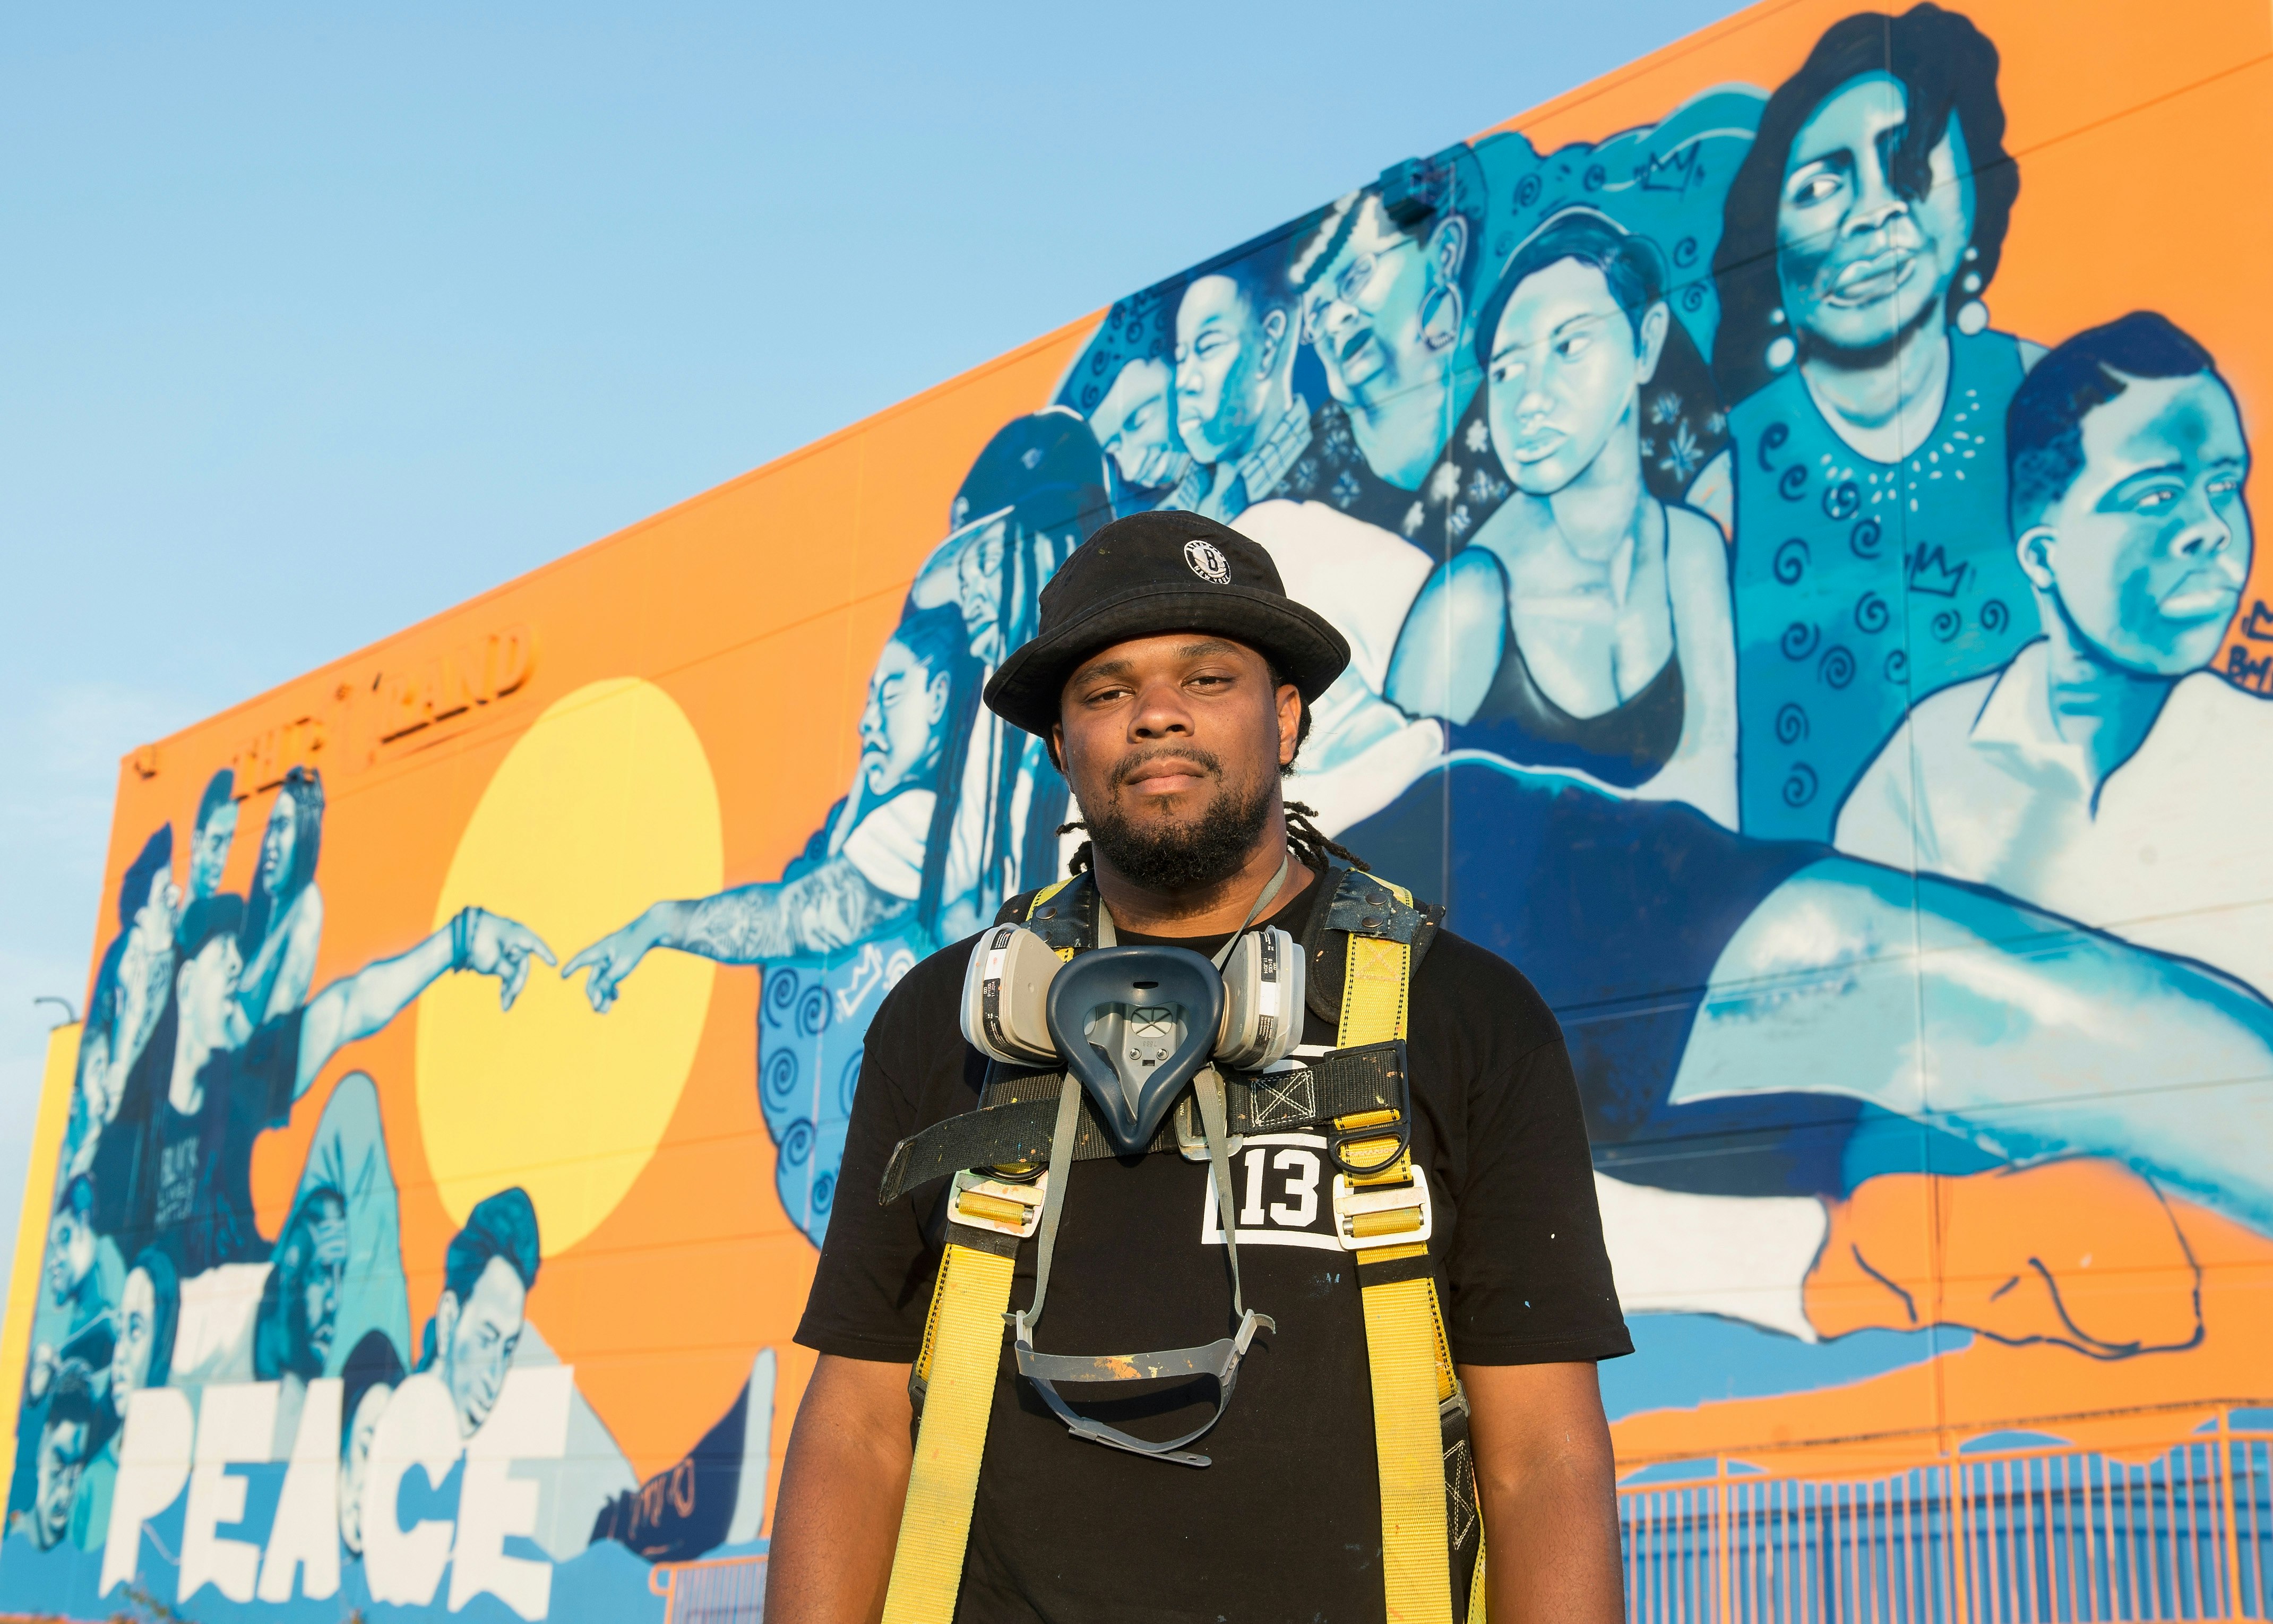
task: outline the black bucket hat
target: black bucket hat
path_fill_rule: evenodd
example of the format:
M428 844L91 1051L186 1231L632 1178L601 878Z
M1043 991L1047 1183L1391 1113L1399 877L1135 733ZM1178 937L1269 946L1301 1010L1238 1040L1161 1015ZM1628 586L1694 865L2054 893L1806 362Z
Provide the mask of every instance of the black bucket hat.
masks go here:
M1321 615L1287 597L1271 555L1261 545L1218 523L1185 511L1140 513L1114 521L1076 550L1039 592L1039 630L1009 656L985 688L985 702L998 716L1043 738L1058 724L1062 686L1079 663L1099 650L1125 640L1180 631L1227 636L1257 650L1309 702L1316 700L1347 666L1351 654L1345 638Z

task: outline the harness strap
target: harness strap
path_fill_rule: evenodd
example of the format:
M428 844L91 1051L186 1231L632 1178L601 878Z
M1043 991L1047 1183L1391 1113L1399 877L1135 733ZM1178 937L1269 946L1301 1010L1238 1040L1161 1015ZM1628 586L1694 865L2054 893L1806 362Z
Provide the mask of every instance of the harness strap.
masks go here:
M1014 1267L1016 1240L950 1221L919 1357L911 1373L911 1395L919 1417L909 1482L882 1616L883 1624L949 1624L954 1616L993 1402ZM1038 906L1063 888L1061 881L1037 894Z
M1245 1309L1232 1210L1224 1080L1212 1065L1202 1069L1196 1081L1223 1228L1239 1325L1233 1335L1204 1346L1136 1354L1094 1356L1042 1355L1033 1348L1033 1332L1041 1319L1062 1206L1084 1106L1083 1087L1070 1074L1062 1082L1050 1143L1034 1297L1031 1308L1009 1313L1018 1370L1075 1436L1129 1451L1196 1467L1209 1466L1211 1458L1183 1450L1220 1420L1234 1393L1237 1365L1258 1328L1277 1329L1272 1319ZM1215 1411L1197 1427L1170 1441L1145 1440L1074 1411L1055 1390L1054 1381L1114 1382L1151 1380L1178 1374L1209 1374L1218 1386ZM1292 863L1291 849L1214 961L1219 971L1237 938L1281 891ZM1116 939L1109 910L1101 906L1095 911L1098 946L1111 946Z
M920 1421L884 1611L883 1624L948 1624L954 1614L993 1402L1001 1337L1001 1320L1011 1289L1013 1259L1009 1252L961 1244L951 1237L946 1246L914 1377L923 1393Z
M880 1203L888 1206L912 1189L964 1169L1034 1164L1048 1154L1054 1166L1066 1165L1050 1147L1064 1088L1063 1072L1037 1072L988 1083L980 1109L941 1121L899 1142L889 1161L878 1192ZM1226 1079L1228 1135L1284 1132L1347 1117L1399 1113L1406 1100L1404 1047L1391 1041L1342 1051L1281 1071ZM1098 1122L1084 1094L1070 1159L1079 1162L1122 1154ZM1173 1119L1156 1136L1150 1151L1167 1152L1179 1147Z
M1124 1355L1069 1356L1039 1354L1032 1342L1046 1290L1056 1231L1069 1169L1081 1086L1070 1076L1064 1081L1050 1153L1050 1169L1059 1169L1046 1191L1033 1305L1008 1314L1018 1370L1074 1436L1130 1452L1197 1468L1209 1466L1212 1458L1184 1449L1219 1422L1234 1395L1237 1368L1258 1327L1277 1330L1273 1320L1244 1308L1234 1222L1222 1078L1211 1065L1196 1079L1240 1323L1233 1335L1203 1346ZM1216 1408L1199 1425L1174 1440L1146 1440L1073 1410L1055 1390L1055 1381L1111 1382L1155 1380L1181 1375L1207 1375L1217 1384Z
M1466 1402L1454 1372L1426 1241L1378 1244L1385 1236L1421 1230L1426 1209L1417 1191L1412 1206L1364 1203L1352 1217L1353 1237L1377 1242L1356 1254L1372 1392L1383 1525L1383 1572L1387 1618L1394 1624L1452 1624L1459 1600L1453 1586L1448 1478L1457 1483L1450 1447L1466 1447ZM1377 909L1341 922L1354 909L1336 906L1337 925L1348 931L1339 1034L1341 1047L1406 1038L1413 942L1368 931L1396 927ZM1388 1194L1417 1183L1407 1148L1403 1146L1374 1170L1344 1176L1352 1192ZM1390 1126L1370 1114L1336 1118L1338 1134L1409 1132L1409 1124ZM1479 1548L1467 1617L1480 1621L1482 1553ZM1409 914L1411 894L1394 885L1386 887ZM1474 1495L1472 1468L1466 1475L1471 1506Z

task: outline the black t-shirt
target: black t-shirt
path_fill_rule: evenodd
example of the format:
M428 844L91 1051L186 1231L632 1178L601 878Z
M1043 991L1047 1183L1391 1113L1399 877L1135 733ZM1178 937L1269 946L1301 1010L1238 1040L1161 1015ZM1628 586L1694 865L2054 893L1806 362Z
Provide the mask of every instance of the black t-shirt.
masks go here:
M1006 1337L964 1579L962 1617L986 1620L1381 1620L1380 1519L1365 1338L1354 1259L1333 1240L1329 1205L1332 1168L1317 1132L1255 1136L1232 1163L1246 1303L1279 1327L1256 1339L1223 1421L1193 1447L1215 1462L1201 1471L1075 1440L1015 1372ZM1498 1365L1602 1359L1631 1351L1603 1247L1578 1095L1556 1019L1523 975L1504 960L1449 933L1439 933L1415 974L1409 1025L1414 1160L1426 1170L1434 1202L1433 1258L1456 1362ZM977 1108L986 1064L961 1039L957 1015L969 941L926 959L888 997L869 1029L835 1209L798 1342L827 1354L899 1363L915 1358L938 1265L945 1181L933 1183L882 1208L874 1198L894 1144L930 1124ZM1206 1343L1233 1330L1230 1285L1205 1164L1159 1154L1076 1163L1070 1174L1039 1350L1104 1355ZM1075 1404L1142 1437L1174 1438L1212 1410L1212 1382L1136 1385L1102 1404ZM1272 920L1299 937L1324 888L1314 883ZM1011 1303L1031 1302L1035 1246L1020 1246ZM1311 1013L1305 1042L1324 1049L1335 1034ZM1174 941L1212 953L1222 937Z
M109 1130L94 1170L99 1193L108 1183L124 1192L115 1210L116 1235L128 1256L154 1243L166 1249L184 1277L221 1264L265 1259L270 1246L258 1232L250 1180L252 1149L259 1134L289 1120L296 1081L304 1011L297 1008L259 1027L240 1049L214 1050L199 1069L198 1109L187 1113L176 1109L162 1086L141 1100L131 1119L124 1110Z

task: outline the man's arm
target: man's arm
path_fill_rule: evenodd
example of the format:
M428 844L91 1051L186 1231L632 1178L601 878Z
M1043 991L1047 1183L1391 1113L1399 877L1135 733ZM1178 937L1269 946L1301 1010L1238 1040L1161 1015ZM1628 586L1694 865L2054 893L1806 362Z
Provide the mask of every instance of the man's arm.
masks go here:
M509 1011L526 980L531 955L552 965L556 958L542 939L516 921L470 906L408 952L371 965L331 984L309 1003L303 1018L293 1098L301 1097L339 1049L379 1031L446 972L469 969L499 978L501 1007Z
M769 1548L764 1613L770 1624L870 1624L881 1617L912 1457L907 1365L821 1355L800 1403L786 1454Z
M589 968L587 993L596 1011L611 1006L621 981L651 950L660 947L681 951L726 964L752 964L807 951L829 951L855 944L902 917L912 903L881 891L842 856L829 859L791 882L750 883L701 899L657 902L628 924L575 955L561 971L564 976Z
M1459 1372L1471 1404L1471 1438L1484 1523L1488 1588L1486 1616L1500 1624L1623 1624L1624 1610L1613 1454L1593 1363L1562 1363L1512 1365L1461 1365Z

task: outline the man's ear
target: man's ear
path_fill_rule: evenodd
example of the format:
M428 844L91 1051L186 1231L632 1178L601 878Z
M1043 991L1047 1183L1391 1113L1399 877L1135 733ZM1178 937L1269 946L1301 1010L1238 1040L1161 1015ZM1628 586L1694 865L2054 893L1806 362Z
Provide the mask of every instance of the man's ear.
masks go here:
M1064 777L1066 770L1062 748L1063 732L1062 726L1054 724L1044 741L1053 766Z
M1671 320L1668 305L1661 301L1653 304L1645 312L1637 335L1639 381L1646 383L1653 379L1662 359Z
M1436 270L1438 278L1448 286L1458 287L1460 271L1469 248L1469 224L1466 218L1449 211L1430 234L1424 251Z
M1281 683L1276 692L1276 707L1279 737L1279 764L1283 767L1292 764L1299 748L1301 720L1303 703L1299 688L1290 683Z
M1290 325L1288 314L1285 309L1272 309L1264 317L1260 326L1265 342L1265 361L1260 371L1266 373L1275 369L1287 349L1287 339Z
M950 680L948 673L941 672L933 676L926 687L926 705L928 720L935 726L945 718L950 697Z
M460 1304L454 1293L446 1289L439 1297L435 1317L435 1357L438 1364L445 1359L454 1338L455 1327L460 1314Z
M2057 547L2057 532L2051 525L2039 523L2024 530L2015 541L2015 553L2022 568L2037 590L2049 591L2055 588L2054 556Z

